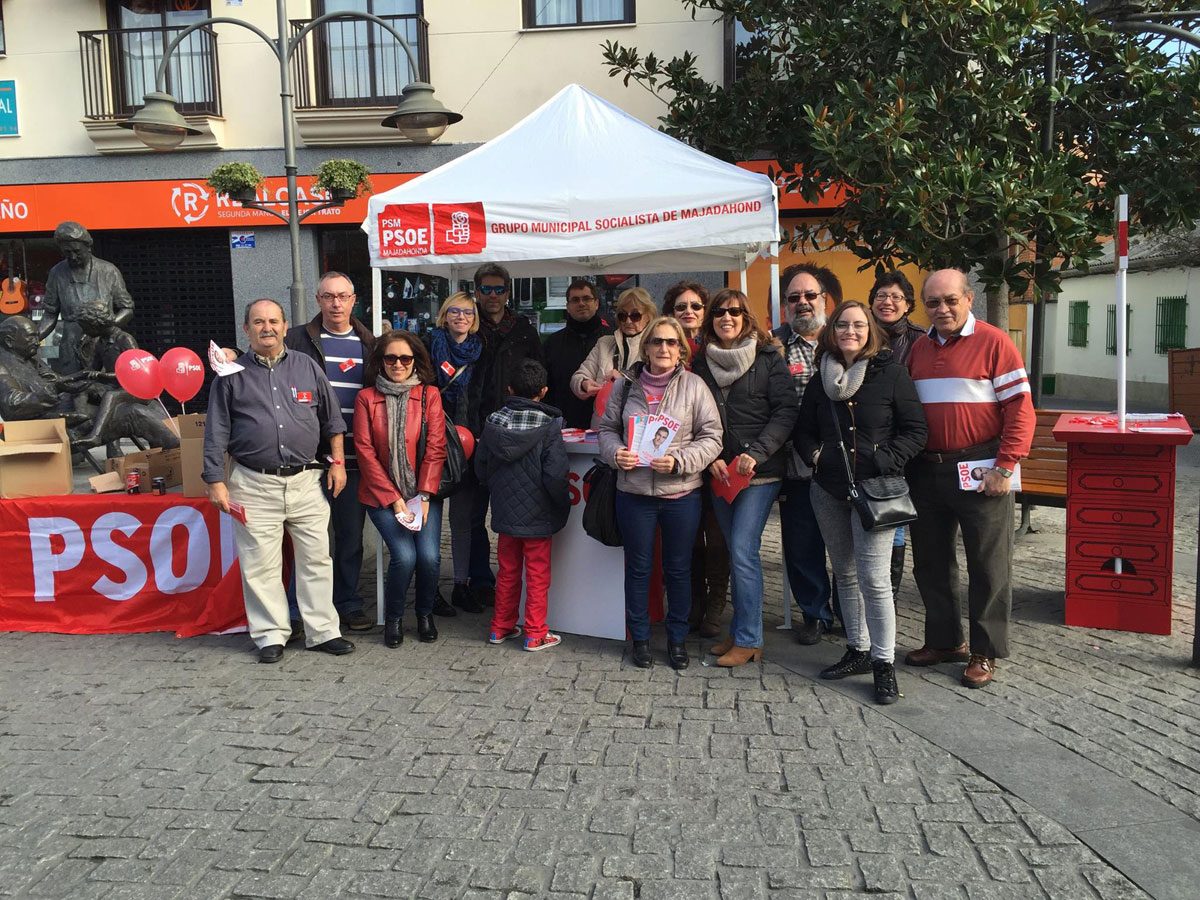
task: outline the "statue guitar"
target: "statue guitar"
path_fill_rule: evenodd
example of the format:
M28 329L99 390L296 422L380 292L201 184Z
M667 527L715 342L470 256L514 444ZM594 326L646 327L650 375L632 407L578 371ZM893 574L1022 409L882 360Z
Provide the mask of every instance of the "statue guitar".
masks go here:
M27 291L24 280L16 276L9 276L0 283L0 313L7 315L16 315L24 313L28 310L29 306Z

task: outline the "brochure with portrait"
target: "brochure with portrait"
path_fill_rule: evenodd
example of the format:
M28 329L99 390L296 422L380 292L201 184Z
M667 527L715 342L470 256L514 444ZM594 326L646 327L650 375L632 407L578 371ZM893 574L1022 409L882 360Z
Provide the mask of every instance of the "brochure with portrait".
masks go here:
M421 497L418 495L406 502L407 513L396 513L395 515L398 522L404 527L413 532L419 532L422 528L423 522Z
M995 466L996 458L981 460L957 462L957 470L960 489L967 491L978 491L987 471ZM1011 490L1016 491L1021 489L1021 475L1020 464L1018 463L1014 466L1010 484Z
M649 466L652 460L666 455L673 439L681 427L681 423L668 416L660 414L641 414L629 417L628 427L629 441L627 449L638 452L638 466Z

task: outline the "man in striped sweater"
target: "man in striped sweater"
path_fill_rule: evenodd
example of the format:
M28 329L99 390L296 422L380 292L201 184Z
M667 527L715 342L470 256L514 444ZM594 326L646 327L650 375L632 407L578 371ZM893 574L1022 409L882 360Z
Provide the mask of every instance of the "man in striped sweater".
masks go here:
M971 312L973 293L962 270L944 268L929 275L922 289L922 301L933 324L926 337L915 340L907 363L925 411L930 430L926 448L909 467L909 480L918 518L911 527L915 578L926 609L925 645L905 656L908 665L927 666L945 662L968 662L961 681L969 688L982 688L994 679L996 658L1008 657L1014 503L1009 480L1019 459L1028 454L1036 425L1028 378L1019 352L1004 331L975 319ZM964 641L955 536L961 530L967 563L969 644ZM960 461L987 468L977 491L962 490L957 472Z

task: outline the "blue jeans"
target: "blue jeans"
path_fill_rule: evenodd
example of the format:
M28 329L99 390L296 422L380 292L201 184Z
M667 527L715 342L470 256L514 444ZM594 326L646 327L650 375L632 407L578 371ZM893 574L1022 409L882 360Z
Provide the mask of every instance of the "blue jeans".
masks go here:
M667 597L666 629L669 643L685 642L689 628L688 618L691 605L691 554L701 515L701 494L699 488L677 499L666 499L616 491L616 514L623 538L625 562L625 593L627 626L634 641L649 641L649 588L654 559L656 528L661 530L661 560L664 585Z
M437 589L440 566L440 544L442 509L442 500L431 500L425 526L419 532L411 532L397 522L391 508L370 507L368 514L388 549L390 556L385 588L385 619L398 619L403 617L408 587L415 570L416 586L414 606L417 615L431 615Z
M330 505L330 519L332 530L331 553L333 568L333 604L340 617L363 610L364 602L358 591L363 561L363 532L366 509L358 499L360 473L357 468L347 468L345 488L334 498L323 473L321 479L322 489ZM297 622L300 618L296 597L294 569L286 589L290 619Z
M906 531L905 526L899 526L896 530L893 540L893 547L902 548L906 546Z
M763 574L760 553L761 537L774 502L780 491L780 482L746 486L735 498L732 504L714 495L713 509L729 548L732 618L729 633L737 647L761 648L763 639L762 613L763 599Z
M831 584L826 566L826 549L811 504L808 481L787 478L783 483L779 511L784 564L793 598L807 621L822 620L828 628L833 624L833 611L831 603Z

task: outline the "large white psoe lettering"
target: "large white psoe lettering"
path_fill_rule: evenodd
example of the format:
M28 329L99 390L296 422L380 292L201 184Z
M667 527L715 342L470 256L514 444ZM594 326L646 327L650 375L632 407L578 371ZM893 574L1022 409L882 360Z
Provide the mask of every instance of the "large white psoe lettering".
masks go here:
M123 602L135 596L145 588L147 580L147 572L145 564L134 552L112 541L112 532L119 531L127 537L131 536L143 525L138 519L127 513L114 512L103 515L96 520L91 531L92 547L97 556L122 571L126 577L123 582L116 582L104 574L93 585L93 589L112 601Z
M149 555L157 590L164 594L181 594L197 589L207 580L211 563L212 540L203 514L194 507L181 506L168 509L160 514L152 527L149 543ZM67 517L35 517L28 520L35 600L39 602L55 601L55 574L76 568L82 561L88 540L78 523ZM122 572L126 577L121 583L102 575L93 585L93 589L108 599L117 602L127 601L144 590L148 580L147 566L137 553L113 541L112 532L121 532L126 538L133 535L145 524L128 513L108 513L96 519L90 534L92 548L98 557ZM223 513L219 518L220 571L223 577L236 557L233 542L232 519ZM172 532L178 526L187 531L187 543L183 573L175 574ZM51 540L56 536L63 540L63 549L56 553Z
M186 593L201 586L208 575L211 551L207 526L199 510L184 506L167 510L155 521L151 534L149 549L157 588L164 594ZM172 532L177 525L185 528L187 532L185 567L182 575L176 576L173 567L173 551Z
M40 517L28 519L32 566L34 574L34 593L36 602L49 602L55 600L54 588L55 572L71 570L81 562L86 543L83 532L73 520L63 517ZM64 545L61 553L54 553L50 538L55 535L61 537Z

